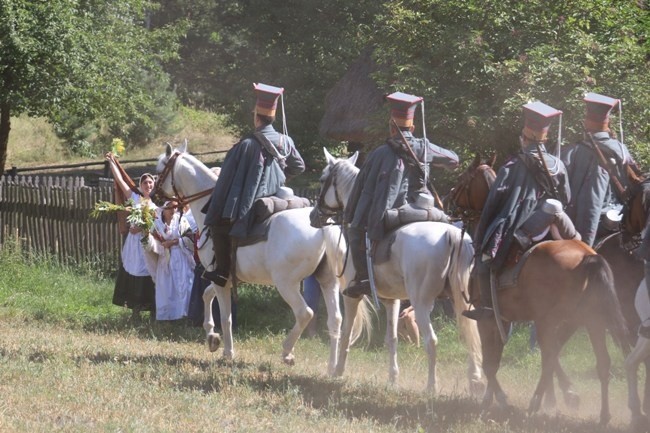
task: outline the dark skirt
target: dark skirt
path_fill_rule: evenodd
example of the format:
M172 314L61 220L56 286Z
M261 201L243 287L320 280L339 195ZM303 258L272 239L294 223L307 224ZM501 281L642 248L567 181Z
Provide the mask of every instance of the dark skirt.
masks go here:
M204 307L203 294L205 290L211 283L201 277L205 269L199 262L195 268L194 281L190 298L188 318L194 326L200 327L203 323L204 317ZM218 301L215 297L212 303L212 309L213 319L215 323L215 327L220 328L220 313ZM231 305L231 315L233 328L236 328L237 306L233 299Z
M112 302L116 305L125 307L136 310L145 311L155 311L155 286L151 276L140 277L134 276L125 271L120 261Z

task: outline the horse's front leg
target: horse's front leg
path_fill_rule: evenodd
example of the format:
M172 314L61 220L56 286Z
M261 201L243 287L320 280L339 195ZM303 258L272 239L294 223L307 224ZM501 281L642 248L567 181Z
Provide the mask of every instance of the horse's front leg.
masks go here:
M560 347L556 336L554 332L554 320L540 320L535 322L539 347L541 355L541 375L528 408L529 414L539 411L545 393L552 392L552 383L556 367L559 363L558 359ZM551 402L555 400L553 395Z
M206 340L210 351L213 352L217 350L221 342L221 338L219 334L214 332L214 319L212 313L212 304L213 300L216 295L216 285L212 282L204 291L202 296L204 303L204 318L203 327L206 332Z
M234 359L235 355L232 332L232 326L231 303L232 299L231 294L231 289L232 285L229 279L225 287L215 285L217 298L219 305L221 324L221 328L223 335L223 342L224 346L223 357L228 360Z
M385 342L389 352L389 382L394 385L396 384L399 376L399 369L397 359L397 346L398 342L397 335L397 325L399 313L400 300L396 300L380 299L386 309L387 324Z
M601 404L600 421L601 425L606 425L611 418L609 403L609 394L608 389L610 376L611 360L607 349L606 340L606 331L602 324L598 324L595 326L588 328L589 337L596 356L596 362L597 372L601 385Z
M570 379L563 369L558 359L555 368L555 372L557 377L559 386L563 393L563 397L566 405L570 408L576 410L579 408L580 402L580 397L572 388L572 384ZM558 342L560 350L561 350L578 328L577 324L570 324L566 323L558 333ZM547 394L547 400L549 397Z
M484 396L481 405L484 410L489 408L495 398L501 406L508 406L507 397L500 385L496 376L499 368L504 348L504 344L500 336L497 325L495 320L489 319L477 321L481 344L483 370L487 382Z
M438 393L437 368L437 337L430 322L430 314L433 308L433 305L425 305L419 304L414 307L415 314L418 327L422 336L424 346L428 356L428 374L427 391L434 394Z
M287 335L283 343L282 359L285 364L290 365L295 365L294 347L301 334L313 317L313 311L306 303L300 292L300 281L292 281L280 280L276 285L279 292L282 297L292 310L296 321L294 325Z
M319 279L326 307L328 317L327 322L330 346L328 364L328 375L334 376L337 363L339 357L338 353L341 334L341 328L342 316L340 311L339 294L339 285L334 273L329 276Z
M626 358L624 363L626 374L628 389L628 406L631 412L631 422L633 431L646 431L648 421L641 411L641 404L638 392L638 368L641 362L645 360L650 354L650 340L642 337L639 337L632 351Z
M343 296L344 312L342 330L339 345L338 358L334 374L335 376L340 377L344 374L347 362L347 356L348 356L351 344L351 337L354 324L356 318L359 310L359 305L363 298L352 298L347 296Z

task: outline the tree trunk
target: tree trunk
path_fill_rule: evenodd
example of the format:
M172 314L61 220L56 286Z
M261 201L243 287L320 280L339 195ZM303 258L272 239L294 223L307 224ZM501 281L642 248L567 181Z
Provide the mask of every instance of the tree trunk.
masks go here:
M5 101L0 104L0 176L4 175L4 172L7 156L9 134L11 129L10 124L11 105L9 101Z

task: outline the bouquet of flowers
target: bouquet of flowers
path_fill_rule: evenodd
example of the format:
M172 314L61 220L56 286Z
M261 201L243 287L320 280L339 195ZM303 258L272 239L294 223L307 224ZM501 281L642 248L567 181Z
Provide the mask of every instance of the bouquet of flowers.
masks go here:
M98 201L89 215L94 218L99 218L101 214L120 211L126 211L130 213L127 217L127 222L132 226L139 227L142 231L143 239L143 243L147 242L148 235L153 229L156 216L155 210L150 208L147 206L135 206L135 205L132 199L128 199L123 205L120 205L105 201Z

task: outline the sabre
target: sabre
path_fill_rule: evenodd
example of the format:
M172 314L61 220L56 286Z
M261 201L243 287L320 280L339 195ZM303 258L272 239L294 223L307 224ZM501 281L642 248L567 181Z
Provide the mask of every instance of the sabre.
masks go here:
M371 242L367 232L366 232L365 236L366 252L366 260L367 264L369 281L374 304L376 308L379 308L379 304L378 300L377 291L374 278L374 272L372 263L371 250Z

